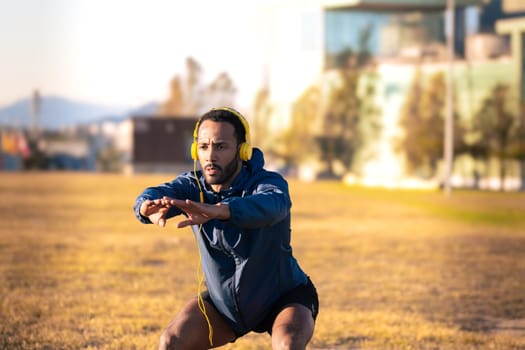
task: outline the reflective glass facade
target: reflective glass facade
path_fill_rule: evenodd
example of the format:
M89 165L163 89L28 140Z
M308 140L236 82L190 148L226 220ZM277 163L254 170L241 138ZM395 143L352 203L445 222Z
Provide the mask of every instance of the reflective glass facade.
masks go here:
M404 50L417 49L423 48L427 45L435 43L445 44L445 17L443 11L368 11L356 9L341 9L333 10L327 9L325 13L325 60L327 68L335 68L339 64L337 57L346 51L357 52L368 52L374 56L389 57L397 56Z

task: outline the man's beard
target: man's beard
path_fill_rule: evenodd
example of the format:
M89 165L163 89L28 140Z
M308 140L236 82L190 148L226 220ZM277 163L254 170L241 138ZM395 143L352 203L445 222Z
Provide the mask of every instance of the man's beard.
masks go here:
M204 172L205 178L207 183L211 185L218 185L223 184L230 181L233 182L232 176L237 172L238 166L238 160L236 156L232 161L225 166L224 169L220 166L214 163L209 163L205 164L204 168ZM212 176L207 174L206 169L212 167L217 170L217 174Z

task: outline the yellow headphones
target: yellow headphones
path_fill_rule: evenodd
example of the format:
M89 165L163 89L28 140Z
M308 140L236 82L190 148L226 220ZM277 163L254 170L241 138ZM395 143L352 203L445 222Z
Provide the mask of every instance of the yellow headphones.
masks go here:
M210 111L226 111L231 113L236 116L241 123L245 131L245 141L239 145L239 155L241 160L244 161L251 159L252 153L252 147L250 143L250 135L249 126L246 120L240 113L233 109L228 107L223 107L219 108L214 108ZM197 140L200 121L198 121L195 126L193 136L193 142L191 146L191 156L193 160L198 160L198 144Z

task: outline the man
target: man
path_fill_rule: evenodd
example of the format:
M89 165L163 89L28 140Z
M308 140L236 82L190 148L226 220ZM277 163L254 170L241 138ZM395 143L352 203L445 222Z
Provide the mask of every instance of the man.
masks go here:
M137 199L134 208L137 218L144 223L152 223L164 227L168 218L181 214L187 218L179 222L178 227L191 226L197 241L208 290L189 301L167 327L161 336L159 349L205 349L222 346L250 332L268 332L271 336L273 349L304 349L313 335L315 319L318 311L318 297L314 286L293 256L290 244L290 212L291 204L287 182L277 173L265 170L262 151L250 146L249 127L241 113L229 108L216 108L204 114L196 124L191 152L195 165L194 170L180 175L169 183L147 188ZM199 160L201 171L195 170Z

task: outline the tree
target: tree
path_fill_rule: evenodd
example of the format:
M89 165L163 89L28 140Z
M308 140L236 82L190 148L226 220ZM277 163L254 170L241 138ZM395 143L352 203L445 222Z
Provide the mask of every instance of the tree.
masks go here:
M423 91L422 75L419 68L415 73L408 91L406 100L401 109L400 121L400 125L404 132L403 136L399 141L396 149L404 151L407 161L407 167L409 172L413 172L424 164L425 160L425 153L422 148L418 147L420 142L420 138L424 134L424 122L420 115L421 105L421 98Z
M203 70L201 65L196 60L189 56L186 61L186 68L187 74L186 79L184 83L183 96L184 106L183 110L185 114L190 115L197 115L201 109L203 102L203 83L202 79L203 75Z
M212 83L205 88L205 100L200 103L199 107L198 114L201 114L211 107L224 106L233 106L235 97L237 90L231 77L225 72L221 72L215 79Z
M268 87L264 85L257 93L255 97L253 112L252 117L251 128L253 131L251 132L252 142L254 145L258 145L265 149L270 149L263 143L271 141L270 127L271 117L273 110L270 100L270 91Z
M281 156L284 160L287 166L296 167L309 157L313 157L317 158L318 151L315 141L315 136L322 105L322 95L319 87L314 85L304 92L292 106L291 124L283 136L283 142L284 148Z
M381 129L379 109L374 101L377 76L367 45L371 32L371 26L360 33L359 46L355 52L348 48L334 55L327 55L327 66L337 68L332 69L321 77L320 82L309 87L295 102L292 109L292 117L290 129L283 135L285 146L281 154L289 166L298 165L308 159L314 159L321 162L325 170L322 176L333 177L341 175L338 170L346 171L353 167L355 156L367 140L375 139Z
M181 79L179 76L175 76L172 80L170 86L170 94L168 98L165 102L160 105L159 114L164 115L182 115L184 106L183 99L183 89Z
M430 76L428 85L421 97L420 114L422 119L423 133L418 146L421 147L425 155L425 161L431 170L432 174L436 173L439 160L443 158L444 138L444 122L445 118L444 114L445 108L446 84L445 75L442 71Z
M374 102L377 77L368 47L372 28L368 26L360 34L358 47L355 53L350 49L344 50L334 58L339 68L337 72L337 82L333 84L328 98L328 102L323 121L322 134L317 138L321 153L321 158L326 162L327 176L335 176L334 168L336 163L342 164L347 170L352 168L357 152L362 149L367 140L375 139L379 133L381 126L379 119L380 114L378 106Z
M159 114L167 116L196 116L206 112L209 108L219 106L234 106L235 95L237 90L233 81L227 72L222 72L207 86L203 80L203 68L195 59L188 57L186 61L186 73L183 78L177 74L172 80L170 86L170 94L168 98L159 108Z
M424 177L431 177L436 175L438 165L443 156L445 95L446 89L444 72L438 72L430 76L426 87L423 83L422 74L418 69L415 74L405 102L401 111L400 124L405 134L398 141L397 148L403 150L406 156L408 172L418 172ZM459 122L459 115L454 112L454 149L463 149L462 142L466 130Z
M476 114L473 124L473 130L475 137L472 147L482 150L487 155L493 155L497 157L499 166L500 190L504 190L504 183L506 175L506 160L511 157L512 148L513 144L517 144L518 134L517 130L518 122L517 115L513 113L509 110L510 100L510 89L508 85L500 84L496 84L489 95L484 99L480 108Z
M358 126L360 118L359 110L360 104L360 100L357 93L358 87L359 75L358 70L351 66L344 69L339 70L338 75L339 79L338 84L334 85L329 96L329 101L323 122L322 133L317 139L319 144L322 159L327 163L327 176L334 176L334 165L337 160L348 166L352 161L356 148L361 144L361 136L358 130Z

